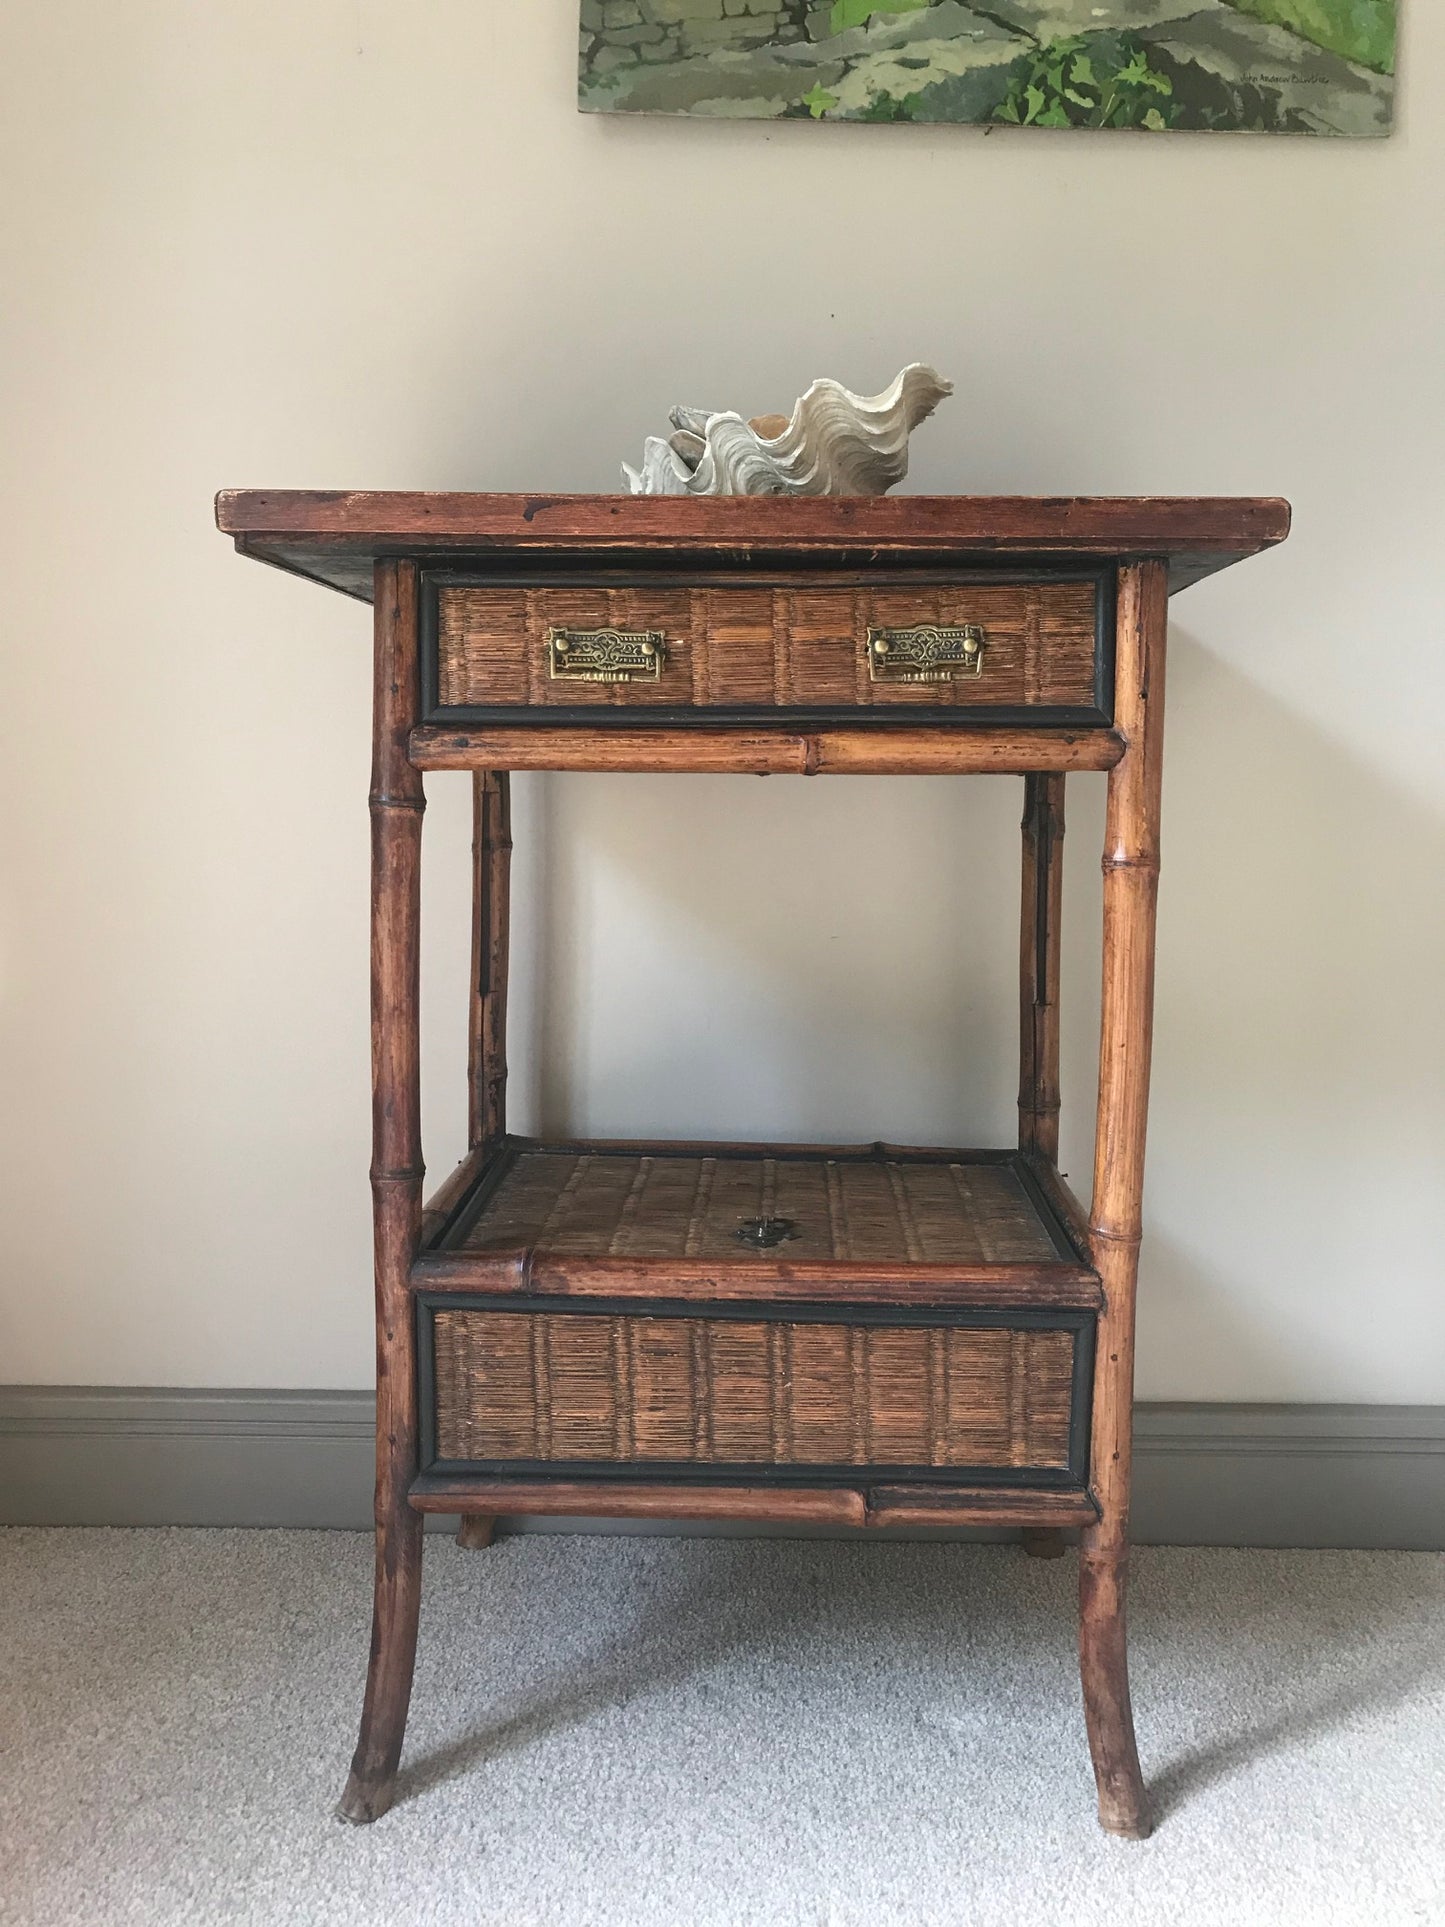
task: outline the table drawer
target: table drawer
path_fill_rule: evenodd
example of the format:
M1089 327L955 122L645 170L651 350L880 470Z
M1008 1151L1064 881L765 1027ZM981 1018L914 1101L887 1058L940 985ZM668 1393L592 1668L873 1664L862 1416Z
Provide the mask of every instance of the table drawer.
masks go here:
M1111 720L1109 580L1099 573L939 580L816 581L527 585L432 572L423 592L424 714L429 722L560 720L604 723L626 711L629 726L645 720L780 721L785 714L821 719L998 721L1011 718L1092 726Z
M1076 1312L1020 1314L764 1308L521 1310L512 1302L431 1298L420 1303L425 1470L581 1472L605 1468L612 1476L787 1474L855 1476L860 1468L953 1481L1084 1484L1093 1315Z

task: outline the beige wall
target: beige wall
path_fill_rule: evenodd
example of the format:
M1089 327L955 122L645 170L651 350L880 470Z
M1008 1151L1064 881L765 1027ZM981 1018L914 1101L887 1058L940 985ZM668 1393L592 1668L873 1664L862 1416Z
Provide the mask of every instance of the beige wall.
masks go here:
M368 619L360 607L235 558L210 527L210 495L224 484L607 489L673 400L780 407L817 371L871 387L921 355L957 378L958 396L919 438L910 486L929 491L1282 492L1297 505L1290 545L1190 592L1175 605L1156 1086L1139 1378L1149 1397L1421 1401L1445 1398L1442 1268L1442 477L1442 128L1430 83L1445 67L1445 16L1428 3L1410 8L1400 134L1379 145L1240 137L1098 137L895 127L612 123L573 112L574 0L3 0L3 630L0 1380L360 1386L370 1373L366 1073ZM1011 1128L1017 782L578 778L518 782L517 1120L604 1129L998 1139ZM466 781L434 782L427 875L429 1161L449 1169L460 1138ZM1071 785L1067 1164L1086 1173L1094 1038L1099 780Z

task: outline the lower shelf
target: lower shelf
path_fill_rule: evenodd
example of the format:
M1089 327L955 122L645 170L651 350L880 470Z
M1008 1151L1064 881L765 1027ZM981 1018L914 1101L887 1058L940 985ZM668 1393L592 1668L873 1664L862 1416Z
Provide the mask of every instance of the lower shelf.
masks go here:
M1062 1504L1067 1524L1086 1522L1095 1326L1102 1295L1071 1199L1053 1171L1015 1152L710 1144L536 1143L511 1139L450 1182L429 1212L425 1243L412 1268L419 1382L421 1503L484 1489L476 1508L634 1515L1049 1524Z
M1080 1218L1054 1172L1018 1152L885 1146L823 1147L695 1143L540 1142L508 1138L482 1163L465 1162L430 1203L417 1280L479 1290L527 1289L582 1295L651 1282L655 1296L727 1296L803 1282L843 1293L852 1285L900 1296L950 1288L1024 1294L1030 1302L1097 1304L1098 1278L1088 1259Z
M838 1525L861 1527L916 1526L1070 1527L1091 1525L1099 1518L1096 1506L1086 1490L1020 1490L1012 1488L887 1486L805 1487L698 1486L685 1483L495 1479L433 1475L419 1477L410 1494L412 1507L424 1513L637 1518Z

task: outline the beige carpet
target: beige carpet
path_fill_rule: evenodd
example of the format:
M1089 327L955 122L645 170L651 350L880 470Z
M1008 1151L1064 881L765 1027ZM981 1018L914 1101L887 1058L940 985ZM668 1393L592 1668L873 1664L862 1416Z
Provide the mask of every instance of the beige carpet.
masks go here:
M12 1530L0 1534L0 1920L43 1927L239 1922L275 1927L506 1923L749 1923L1225 1927L1230 1923L1373 1927L1445 1923L1445 1558L1432 1555L1145 1550L1137 1555L1134 1654L1140 1742L1162 1820L1151 1842L1121 1843L1096 1832L1072 1649L1074 1560L1041 1565L1004 1546L526 1537L469 1556L434 1538L401 1803L370 1831L331 1819L354 1739L369 1616L369 1542L344 1534Z

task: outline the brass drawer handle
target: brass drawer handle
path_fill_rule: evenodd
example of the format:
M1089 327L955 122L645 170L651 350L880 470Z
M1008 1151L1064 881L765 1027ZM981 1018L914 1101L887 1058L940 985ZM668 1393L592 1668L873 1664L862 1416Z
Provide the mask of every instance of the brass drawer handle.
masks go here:
M633 632L610 628L589 631L553 627L547 631L549 678L556 680L573 680L600 683L619 683L637 680L657 681L666 659L666 637L662 631Z
M865 646L870 678L873 682L936 683L981 675L985 649L984 632L977 626L948 627L923 625L898 629L868 627Z

